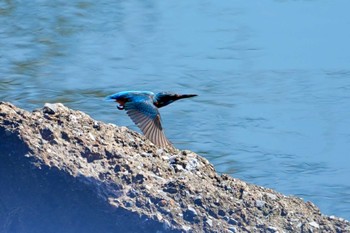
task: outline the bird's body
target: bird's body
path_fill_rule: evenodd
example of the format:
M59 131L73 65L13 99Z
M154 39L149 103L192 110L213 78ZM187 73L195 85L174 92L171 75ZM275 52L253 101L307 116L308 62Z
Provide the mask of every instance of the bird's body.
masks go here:
M132 120L141 130L145 136L155 144L162 147L165 147L171 144L164 134L161 123L161 118L158 109L171 103L179 99L193 97L198 95L192 94L187 94L183 95L165 92L162 92L155 94L153 92L145 91L123 91L106 97L107 100L111 100L119 103L118 110L126 110L128 115Z

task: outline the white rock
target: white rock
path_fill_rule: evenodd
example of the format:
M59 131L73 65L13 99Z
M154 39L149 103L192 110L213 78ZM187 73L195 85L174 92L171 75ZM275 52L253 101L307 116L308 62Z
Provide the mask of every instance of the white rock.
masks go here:
M95 141L95 137L90 131L88 134L90 138L94 141Z
M267 203L264 201L260 200L256 200L255 204L256 206L256 207L260 208L265 207L263 206Z
M186 232L189 232L191 229L191 227L189 226L184 225L183 227L182 225L182 229Z
M266 196L273 200L276 200L277 198L277 196L273 194L269 193L266 193Z
M272 232L277 233L278 231L278 229L277 228L272 226L268 226L268 230Z
M207 219L206 222L211 228L213 224L213 223L211 219Z
M309 225L315 228L319 228L319 224L314 221L310 222L309 221Z

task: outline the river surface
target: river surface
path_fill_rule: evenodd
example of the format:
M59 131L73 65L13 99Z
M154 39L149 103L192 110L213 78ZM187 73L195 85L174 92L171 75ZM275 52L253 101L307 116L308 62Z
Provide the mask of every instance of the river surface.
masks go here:
M295 195L318 205L323 213L342 217L350 221L350 154L350 0L290 1L243 1L213 1L199 0L165 1L136 0L124 1L114 0L96 1L8 0L0 2L0 100L8 101L28 110L40 107L47 102L61 102L70 107L87 113L96 119L130 127L138 131L124 111L118 111L115 104L103 101L104 96L120 91L129 90L170 91L184 93L197 93L198 97L179 101L161 109L166 136L179 148L192 150L204 156L211 161L219 172L226 173L249 182L271 188L288 195Z

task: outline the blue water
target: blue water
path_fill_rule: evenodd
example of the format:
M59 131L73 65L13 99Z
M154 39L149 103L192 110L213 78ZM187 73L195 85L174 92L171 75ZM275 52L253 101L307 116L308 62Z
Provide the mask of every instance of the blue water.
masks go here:
M103 97L118 91L131 90L169 91L199 94L196 98L179 101L161 110L166 135L179 148L192 150L204 156L214 164L217 170L256 184L272 188L289 195L295 195L316 203L326 215L338 215L350 220L350 127L350 29L349 0L325 1L217 1L133 1L48 1L42 0L32 1L0 1L0 100L9 101L28 110L40 107L46 102L61 102L72 108L84 111L96 119L129 127L138 130L123 111L118 111L113 103L103 102Z

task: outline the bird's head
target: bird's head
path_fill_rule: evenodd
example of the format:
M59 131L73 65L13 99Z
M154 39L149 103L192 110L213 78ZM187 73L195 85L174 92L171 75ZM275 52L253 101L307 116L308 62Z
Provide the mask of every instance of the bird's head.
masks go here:
M154 97L154 105L159 108L167 105L177 100L185 98L188 98L196 96L198 95L194 94L179 94L167 92L159 92L161 93L157 93Z
M111 95L108 96L104 99L107 101L111 101L119 103L120 104L116 107L120 110L123 110L125 104L128 100L126 93L127 92L121 92Z

